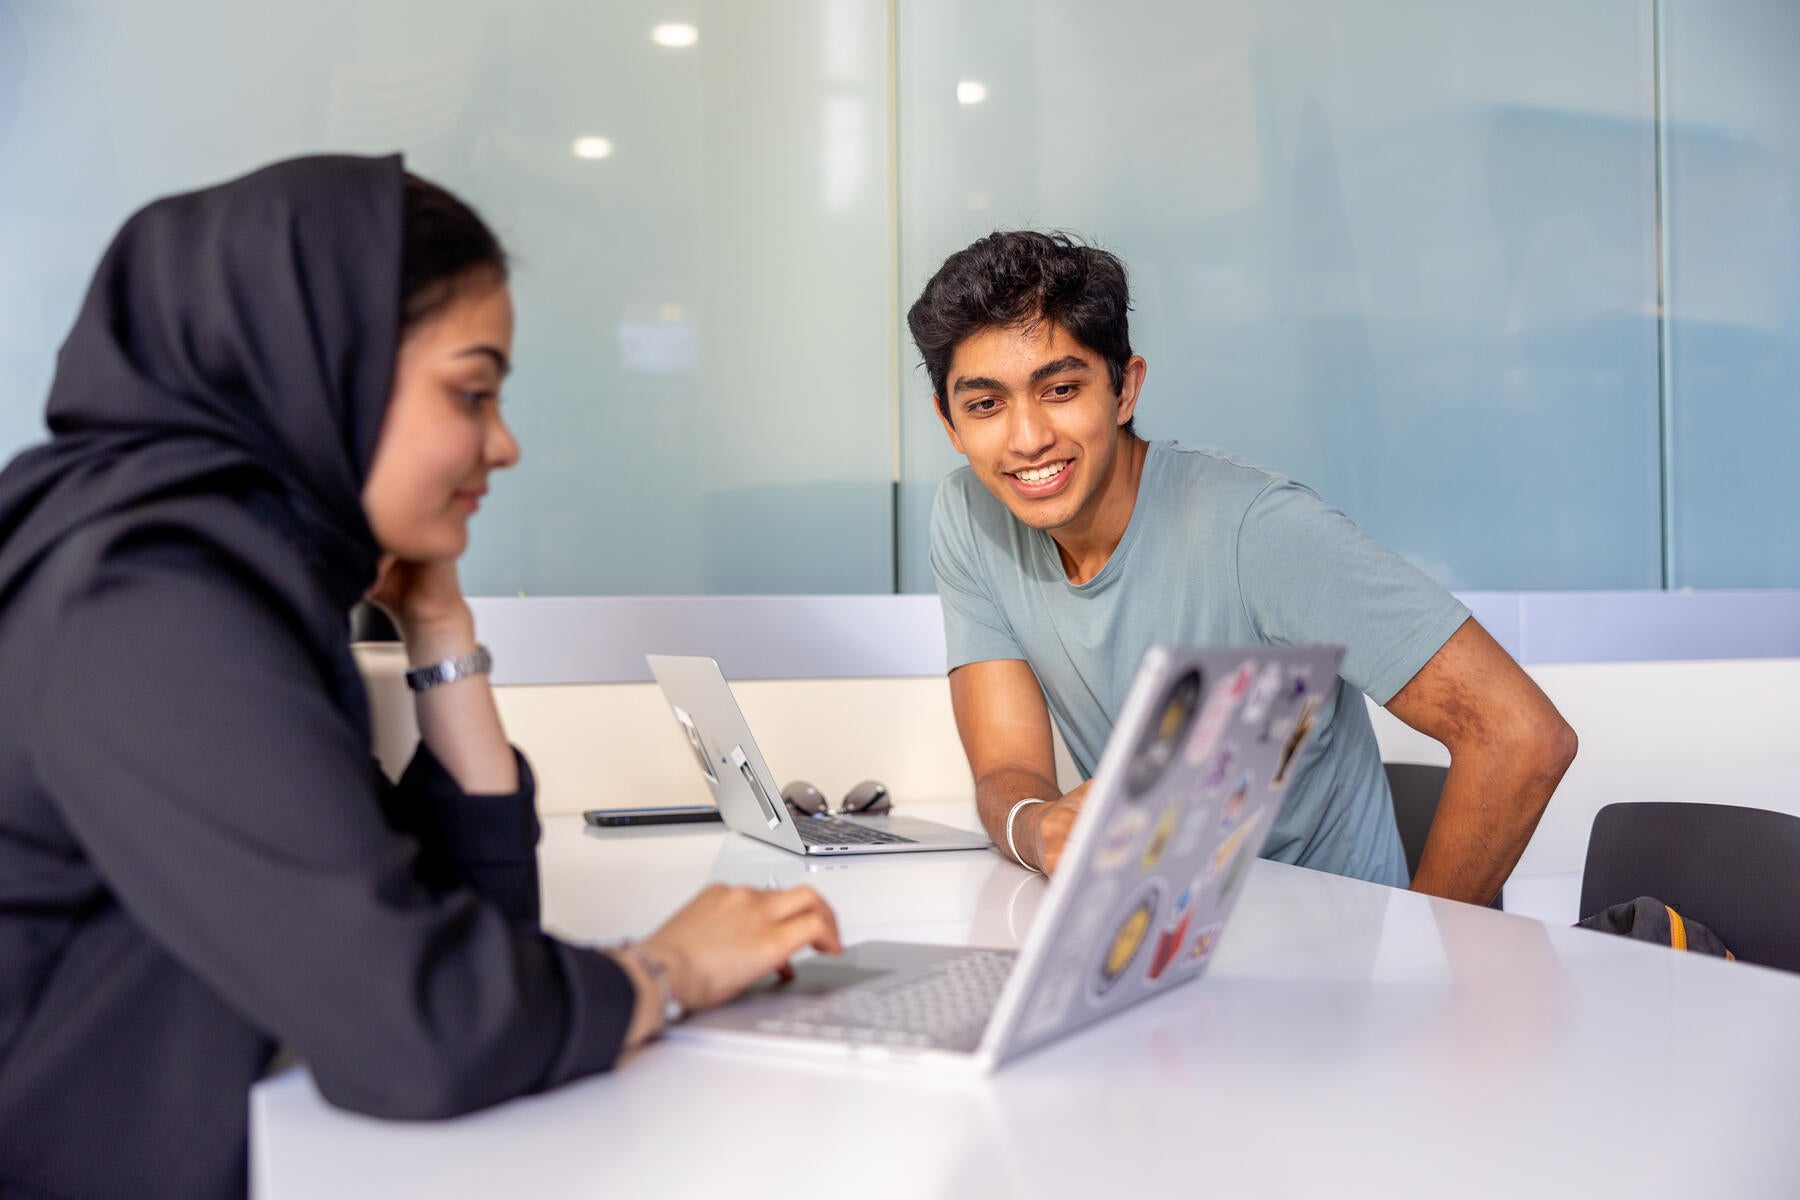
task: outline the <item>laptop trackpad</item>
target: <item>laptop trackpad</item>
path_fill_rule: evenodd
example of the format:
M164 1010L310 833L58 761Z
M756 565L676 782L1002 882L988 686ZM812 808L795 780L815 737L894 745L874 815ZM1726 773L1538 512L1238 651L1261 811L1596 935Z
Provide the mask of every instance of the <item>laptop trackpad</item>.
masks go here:
M891 969L873 969L854 965L833 959L812 958L796 966L794 979L786 982L773 978L750 989L746 996L811 996L828 994L859 983L894 973Z

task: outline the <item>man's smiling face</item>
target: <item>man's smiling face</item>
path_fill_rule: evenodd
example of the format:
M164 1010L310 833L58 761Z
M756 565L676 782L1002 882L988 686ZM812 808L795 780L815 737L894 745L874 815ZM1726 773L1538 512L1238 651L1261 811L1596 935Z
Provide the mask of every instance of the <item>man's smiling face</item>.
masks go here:
M1132 416L1145 369L1143 358L1129 360L1122 388L1114 393L1103 357L1052 322L1042 321L1030 326L988 327L956 344L946 377L948 420L939 415L956 450L966 456L977 477L1022 523L1046 531L1091 525L1113 482L1119 450L1126 443L1119 430Z

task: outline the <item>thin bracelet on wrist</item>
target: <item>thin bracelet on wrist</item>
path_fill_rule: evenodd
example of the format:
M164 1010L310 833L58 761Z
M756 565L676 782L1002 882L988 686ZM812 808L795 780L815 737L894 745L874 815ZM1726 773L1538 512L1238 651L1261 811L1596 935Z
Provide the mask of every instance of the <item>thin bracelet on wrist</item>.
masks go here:
M662 963L631 940L627 939L616 947L620 953L628 955L642 967L658 989L664 1026L676 1024L686 1016L686 1010L674 988L666 969Z
M1008 851L1015 861L1030 870L1041 872L1041 869L1026 862L1016 848L1014 828L1016 819L1020 811L1027 805L1048 803L1041 798L1029 797L1017 801L1008 812L1005 828L1005 833Z

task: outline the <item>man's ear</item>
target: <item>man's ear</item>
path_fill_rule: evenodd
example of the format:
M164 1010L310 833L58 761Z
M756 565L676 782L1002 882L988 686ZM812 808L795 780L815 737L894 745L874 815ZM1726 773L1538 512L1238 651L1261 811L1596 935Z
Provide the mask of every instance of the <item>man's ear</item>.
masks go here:
M934 409L953 447L957 453L967 457L967 453L951 421L945 414L945 408L939 401L938 397L934 394L933 399Z
M1125 365L1121 386L1119 390L1115 424L1121 427L1132 419L1147 372L1147 361L1141 356L1132 356Z

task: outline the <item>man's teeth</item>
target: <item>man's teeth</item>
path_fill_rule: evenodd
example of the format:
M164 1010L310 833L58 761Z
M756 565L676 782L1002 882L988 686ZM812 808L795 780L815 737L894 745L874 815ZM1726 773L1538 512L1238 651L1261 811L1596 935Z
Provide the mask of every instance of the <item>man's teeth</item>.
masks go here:
M1015 476L1022 481L1031 484L1041 483L1055 477L1063 471L1067 465L1067 460L1044 467L1016 472Z

